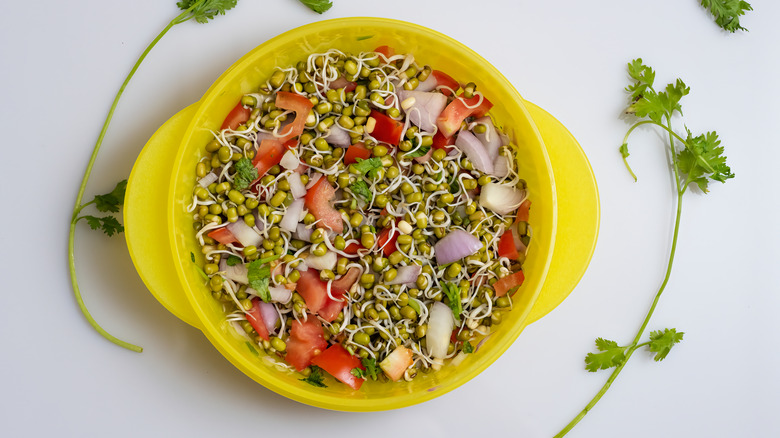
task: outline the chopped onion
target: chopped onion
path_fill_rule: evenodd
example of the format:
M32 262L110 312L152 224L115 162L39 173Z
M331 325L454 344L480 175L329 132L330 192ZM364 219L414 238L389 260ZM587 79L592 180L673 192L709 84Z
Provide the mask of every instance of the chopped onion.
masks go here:
M245 224L243 218L239 218L236 222L228 224L226 228L229 230L244 247L251 246L259 246L264 238L253 229Z
M527 254L527 246L523 243L520 235L518 231L516 226L513 225L510 230L512 234L513 240L517 251L522 254Z
M206 188L211 184L217 181L218 177L214 172L210 172L205 176L198 181L199 185L202 187Z
M297 240L301 240L307 242L311 242L311 234L313 233L313 229L307 227L303 224L299 223L296 227L295 231L293 231L293 235Z
M305 187L307 190L314 186L317 182L323 175L322 173L318 172L316 172L310 179L306 186Z
M493 175L499 178L504 178L509 175L509 171L510 167L509 158L504 155L499 155L494 162L494 170Z
M228 258L224 257L220 259L219 267L220 271L225 272L225 278L241 284L248 284L248 270L245 264L242 263L231 266L227 265L226 259Z
M485 147L492 161L495 161L498 156L499 149L502 144L502 140L498 134L498 132L493 124L492 120L489 116L485 116L474 121L474 123L478 123L484 125L487 130L483 133L478 133L474 135Z
M329 134L325 138L328 143L341 147L345 148L351 145L351 139L348 132L337 123L331 126L329 130Z
M304 199L295 199L290 205L287 209L279 225L283 229L292 232L296 231L300 216L304 206Z
M491 182L483 186L480 193L479 200L480 205L493 211L498 214L503 215L509 214L517 209L526 196L526 192L516 188L507 184L500 184Z
M293 151L288 150L288 151L284 153L281 159L280 163L281 167L282 167L288 170L295 169L300 165L300 162Z
M416 91L422 91L426 92L434 90L438 84L438 83L433 74L430 74L425 81L419 83L415 90Z
M451 263L473 254L480 250L483 246L479 239L471 234L461 229L454 229L441 239L434 245L434 252L439 265Z
M273 304L264 302L261 299L258 304L259 304L259 310L263 321L269 333L273 333L275 330L275 325L279 318L278 312Z
M388 285L405 284L411 284L416 282L421 272L422 268L420 265L413 264L408 266L402 266L397 269L397 274L395 278L387 282Z
M302 198L306 195L307 191L305 187L301 181L300 174L296 173L293 173L285 177L290 187L290 192L294 199L298 199Z
M455 146L465 153L474 168L488 174L492 174L494 170L493 162L484 145L469 131L460 131L457 135Z
M323 256L316 256L310 253L306 260L306 264L311 268L319 270L323 270L326 269L331 270L335 269L338 259L336 252L327 251Z
M426 132L434 132L437 119L444 109L447 103L447 97L441 93L427 92L415 90L404 90L402 89L397 91L399 99L402 103L410 99L411 105L405 110L410 122Z
M292 291L289 290L283 287L277 286L270 286L269 290L272 302L277 302L282 304L286 304L290 302L292 295Z
M425 336L427 349L430 355L437 359L442 359L446 357L447 351L454 326L454 319L452 311L447 305L437 301L433 303L430 311L427 332Z

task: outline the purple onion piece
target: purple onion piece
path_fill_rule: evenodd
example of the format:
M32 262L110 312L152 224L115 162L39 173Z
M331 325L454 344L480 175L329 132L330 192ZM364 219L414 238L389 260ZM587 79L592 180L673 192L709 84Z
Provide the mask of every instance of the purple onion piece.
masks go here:
M474 168L488 174L492 174L494 170L493 161L490 157L485 147L471 132L462 130L457 135L455 146L466 154L467 157L471 162Z
M410 98L414 99L413 103L405 111L408 115L410 122L418 127L423 131L432 133L435 129L437 119L447 105L447 98L441 93L427 92L415 90L400 90L397 92L401 105Z
M284 287L278 286L270 286L269 290L272 302L278 302L282 304L286 304L290 302L292 296L292 292Z
M348 132L338 124L333 124L330 128L329 134L325 138L328 143L344 148L351 146L351 139Z
M451 263L478 252L483 246L479 239L466 231L459 229L454 229L445 236L434 245L434 250L438 265L443 265Z
M300 218L302 212L304 207L304 199L295 199L290 205L287 209L279 225L283 229L292 232L296 231Z
M498 156L499 150L502 144L502 141L490 117L486 116L475 120L475 122L484 125L487 130L483 133L476 133L475 137L484 145L487 152L490 157L492 162L494 162Z
M307 228L303 223L298 223L295 230L293 233L294 239L301 240L307 242L311 242L311 234L313 233L313 229Z
M388 285L403 284L411 284L416 282L421 272L422 267L418 265L411 265L407 266L404 266L397 268L397 273L396 277L392 280L387 282Z
M270 303L259 301L259 310L262 317L264 323L269 333L273 333L275 330L275 325L279 318L279 316L274 305Z
M433 74L430 74L425 81L419 83L415 91L421 91L426 92L435 90L438 83Z

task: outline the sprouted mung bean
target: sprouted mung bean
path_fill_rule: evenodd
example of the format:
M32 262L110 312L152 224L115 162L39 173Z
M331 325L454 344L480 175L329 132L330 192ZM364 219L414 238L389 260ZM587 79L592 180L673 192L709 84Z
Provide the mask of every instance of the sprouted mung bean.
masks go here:
M512 293L523 281L522 266L530 238L525 182L518 176L516 147L487 114L492 105L472 81L463 86L446 74L416 62L413 56L383 48L354 55L334 50L310 55L305 62L277 70L255 92L244 95L208 144L194 171L198 180L189 208L205 260L202 269L213 297L224 305L228 321L257 349L265 351L279 365L310 375L319 367L357 390L365 379L412 380L415 375L459 363L476 349L512 308Z

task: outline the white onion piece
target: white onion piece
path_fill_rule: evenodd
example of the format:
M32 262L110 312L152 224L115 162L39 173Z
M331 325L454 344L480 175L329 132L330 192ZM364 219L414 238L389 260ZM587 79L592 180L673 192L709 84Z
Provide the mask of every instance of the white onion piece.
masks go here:
M326 269L331 270L335 269L338 259L336 252L327 251L323 256L316 256L310 253L306 260L306 264L311 268L319 270L323 270Z
M318 172L316 172L310 179L306 186L305 187L307 190L314 186L317 182L323 175L322 173Z
M397 268L397 273L396 277L392 280L387 282L388 285L403 284L411 284L416 282L421 272L422 266L413 264L414 265L404 266Z
M325 138L330 144L345 148L351 145L351 139L348 132L337 123L330 127L329 133Z
M295 199L290 205L287 209L279 225L283 229L292 232L296 231L299 221L300 215L304 207L304 199Z
M211 184L217 181L218 177L214 172L210 172L205 176L198 181L198 184L202 187L206 188Z
M290 192L294 199L298 199L302 198L306 195L307 191L304 185L301 181L300 174L296 173L293 173L285 177L290 187Z
M486 131L483 133L475 133L475 137L484 145L492 161L495 161L498 156L500 146L502 145L502 141L490 117L486 116L473 121L476 123L482 124L486 127Z
M432 133L435 129L437 119L444 109L447 103L447 97L441 93L427 92L415 90L398 90L397 93L402 106L407 99L414 99L410 107L406 108L406 113L411 123L419 127L423 131Z
M275 330L275 325L279 318L279 316L274 305L273 304L264 302L262 300L258 302L259 306L259 310L264 323L269 333L273 333Z
M430 74L425 81L419 83L415 90L416 91L421 91L426 92L434 90L438 84L438 83L433 74Z
M482 187L479 197L479 204L484 207L489 209L498 214L505 215L515 211L526 196L525 191L506 184L499 184L490 182Z
M311 242L311 234L313 233L313 229L307 227L303 224L299 223L296 227L295 231L293 231L293 235L295 239L300 240L307 242Z
M460 365L467 356L465 352L461 351L450 361L450 365L458 367L456 366Z
M499 178L504 178L509 175L509 171L510 167L509 159L504 155L500 155L495 159L494 163L494 170L493 175Z
M248 284L248 270L245 264L237 264L233 266L228 266L226 260L228 259L223 257L220 261L219 266L219 270L225 272L225 278L241 284Z
M442 359L446 357L452 331L454 327L454 318L451 309L446 305L440 302L434 302L430 311L427 332L425 336L427 349L430 355L437 359Z
M277 286L270 286L269 290L272 302L277 302L282 304L286 304L290 302L292 295L292 291L289 290L283 287Z
M483 245L477 237L461 229L454 229L445 236L434 245L434 251L438 265L443 265L454 262L475 253L481 249Z
M280 162L280 166L287 170L296 169L300 164L300 162L292 151L288 150L288 151L284 153L282 157Z
M494 170L493 162L484 145L469 131L460 131L457 135L455 146L465 153L474 168L488 174L492 174Z
M244 247L251 246L259 246L264 238L253 229L245 224L243 218L239 218L236 222L228 224L226 228L229 230Z

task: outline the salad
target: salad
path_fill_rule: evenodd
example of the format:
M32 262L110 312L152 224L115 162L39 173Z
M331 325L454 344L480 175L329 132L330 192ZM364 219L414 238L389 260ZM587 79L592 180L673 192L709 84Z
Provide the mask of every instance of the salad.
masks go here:
M198 268L213 296L224 306L228 320L254 351L263 350L277 365L302 373L306 382L324 386L322 370L357 391L365 380L400 381L460 363L469 354L478 354L479 345L501 323L503 315L512 309L512 295L525 280L522 267L530 240L529 209L526 186L518 173L516 147L488 115L493 103L471 82L463 84L445 73L417 63L412 54L398 54L385 45L373 51L350 55L337 50L314 54L293 67L279 68L256 91L243 96L205 147L204 154L194 170L197 181L188 211L195 218L195 232L206 262Z

